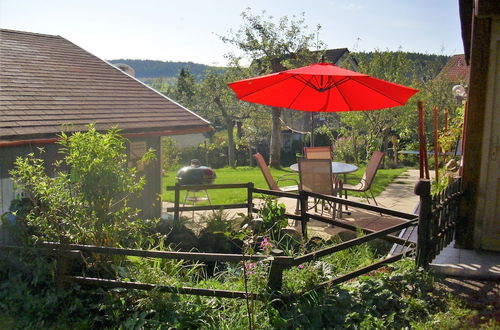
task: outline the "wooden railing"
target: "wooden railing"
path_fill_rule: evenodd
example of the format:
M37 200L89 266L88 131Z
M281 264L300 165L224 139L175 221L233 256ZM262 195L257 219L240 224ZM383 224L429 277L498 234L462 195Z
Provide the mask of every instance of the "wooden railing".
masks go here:
M116 287L149 290L154 289L167 292L230 298L238 298L267 299L280 293L283 285L283 272L287 269L328 256L346 249L378 239L382 239L405 246L407 250L402 253L380 260L372 264L319 284L313 289L318 289L328 285L338 284L374 270L384 265L395 261L415 252L416 248L415 244L393 235L402 229L416 226L418 221L416 215L347 200L342 198L302 191L296 194L254 188L252 183L246 184L182 186L178 185L167 189L175 190L176 202L171 210L177 218L182 211L216 210L222 208L245 208L250 216L256 211L253 202L254 195L258 194L299 199L301 206L300 214L286 214L291 219L300 221L303 235L307 238L307 230L308 222L312 219L353 231L362 231L365 235L300 256L289 256L275 255L270 263L267 292L255 293L248 293L240 291L220 290L189 287L176 287L145 283L129 282L99 278L94 278L77 275L72 275L67 272L70 259L78 257L83 253L134 256L148 258L156 258L182 260L212 261L232 263L266 260L270 256L258 255L229 254L144 250L45 242L40 247L40 251L55 255L58 261L58 280L62 283L69 282L106 287ZM404 222L394 226L377 231L356 227L344 221L331 219L308 211L307 204L309 197L336 203L401 218ZM191 206L181 207L179 201L180 191L184 189L196 190L213 189L233 189L236 188L247 188L248 195L247 203L223 205ZM0 247L2 250L16 249L16 247ZM280 295L282 299L287 298Z

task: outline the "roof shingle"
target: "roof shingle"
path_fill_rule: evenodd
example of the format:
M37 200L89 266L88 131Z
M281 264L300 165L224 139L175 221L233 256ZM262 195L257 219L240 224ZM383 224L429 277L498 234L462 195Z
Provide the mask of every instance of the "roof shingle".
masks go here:
M192 129L203 131L210 130L209 122L181 106L137 80L65 39L59 36L46 35L0 29L0 141L11 141L24 139L53 137L62 130L73 131L85 129L85 125L94 122L99 130L117 126L125 133L142 133L164 131L184 131Z
M470 69L465 60L465 54L460 54L458 55L453 55L441 71L439 75L444 77L453 82L463 82L468 80Z

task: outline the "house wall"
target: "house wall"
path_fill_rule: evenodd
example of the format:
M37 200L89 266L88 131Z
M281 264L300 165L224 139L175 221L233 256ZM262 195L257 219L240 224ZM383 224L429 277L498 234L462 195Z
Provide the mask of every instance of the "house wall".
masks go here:
M180 148L183 148L197 146L209 140L202 134L204 133L197 133L195 134L191 134L175 135L169 136L172 138L177 142Z
M474 248L490 250L500 251L500 18L492 20L491 31L491 37L489 69L488 73L483 138L481 152L482 157L478 193L478 205L475 216L474 239Z
M9 172L14 168L14 164L17 157L24 157L33 152L38 158L44 159L47 166L47 173L50 175L53 171L53 167L51 165L54 160L62 158L58 151L58 147L54 144L30 144L28 145L24 145L12 147L4 147L0 148L0 188L1 193L0 204L0 215L8 211L11 202L15 197L16 193L14 185L10 177ZM40 152L42 148L45 152Z
M141 217L146 218L161 217L161 189L162 185L161 170L161 145L160 141L161 137L157 136L150 137L130 138L128 146L129 152L129 166L136 166L139 174L145 176L146 184L141 195L131 201L131 206L136 207L142 210ZM156 159L145 165L138 163L139 160L150 147L156 151Z
M472 10L471 32L470 39L470 78L468 104L466 114L465 142L463 153L463 178L464 196L461 203L459 222L457 228L456 242L459 247L466 248L478 248L500 251L499 233L500 205L500 167L499 163L500 143L500 118L499 89L500 83L499 66L500 40L499 31L500 7L497 1L487 1L475 1Z
M21 192L16 190L13 182L10 178L9 172L14 168L14 164L17 157L24 157L31 153L35 153L36 157L44 159L46 164L51 164L56 159L60 159L60 155L56 144L29 144L25 145L12 147L0 147L0 215L9 211L11 201ZM9 244L13 242L6 229L2 227L2 223L0 220L0 244ZM53 171L53 166L47 166L47 173L50 175ZM40 152L42 148L45 152Z

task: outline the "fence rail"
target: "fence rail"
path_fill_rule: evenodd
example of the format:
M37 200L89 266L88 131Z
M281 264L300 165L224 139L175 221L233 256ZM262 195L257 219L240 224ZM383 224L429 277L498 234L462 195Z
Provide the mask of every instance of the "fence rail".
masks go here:
M67 259L81 256L83 252L94 254L105 254L181 260L230 262L235 263L269 260L269 256L257 255L165 251L130 249L74 244L66 244L47 242L41 244L38 251L56 257L61 266L58 272L58 279L64 282L76 282L81 284L149 290L154 289L167 292L230 298L239 298L268 299L275 296L281 291L283 283L283 271L303 263L309 262L376 239L383 239L402 245L407 248L406 252L380 260L372 264L342 275L318 285L315 289L344 282L358 276L372 271L389 263L399 260L408 254L417 251L417 264L424 265L434 256L453 238L453 231L457 216L458 198L461 194L458 182L443 194L435 198L430 198L430 182L419 182L415 190L421 200L420 212L418 216L411 214L331 196L302 191L296 194L254 188L252 183L244 184L183 186L177 185L166 189L175 191L176 200L174 208L170 208L178 218L180 211L205 210L228 206L222 205L179 207L180 190L193 189L221 189L248 188L247 203L229 204L229 207L236 206L247 209L249 217L254 211L253 196L259 194L298 199L301 205L300 215L286 214L290 218L300 221L303 235L307 238L307 224L312 219L354 231L361 230L365 235L297 257L277 255L272 257L268 278L268 292L260 293L247 293L239 291L218 290L188 287L172 287L153 284L94 278L67 274ZM310 197L401 218L404 222L394 226L377 231L352 226L346 222L329 218L308 212L307 202ZM403 229L418 225L419 234L418 246L391 234ZM0 250L12 251L21 248L8 246L0 246Z

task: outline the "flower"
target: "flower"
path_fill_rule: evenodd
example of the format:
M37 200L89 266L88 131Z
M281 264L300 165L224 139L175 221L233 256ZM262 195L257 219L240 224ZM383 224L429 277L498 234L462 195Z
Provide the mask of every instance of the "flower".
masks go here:
M244 266L247 274L249 275L253 274L255 269L256 269L257 265L256 263L244 263Z
M273 244L270 242L269 237L268 238L267 236L263 238L260 244L260 248L266 253L271 252L269 251L273 248Z
M303 266L305 265L301 264L297 266L298 269L302 269L305 267Z

